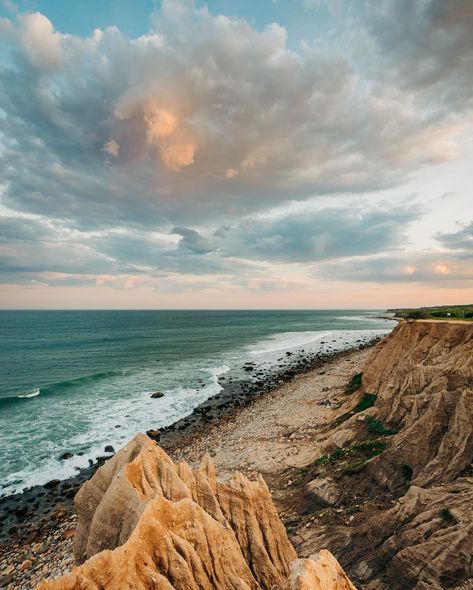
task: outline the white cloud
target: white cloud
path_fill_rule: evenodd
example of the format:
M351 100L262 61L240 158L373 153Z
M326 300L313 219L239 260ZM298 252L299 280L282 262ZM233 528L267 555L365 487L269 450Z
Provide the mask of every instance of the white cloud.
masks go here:
M346 27L338 45L322 37L295 52L288 48L285 29L276 23L258 31L244 20L212 15L206 8L196 9L192 2L167 1L152 15L152 31L136 39L128 39L115 27L95 31L88 39L62 34L39 12L0 21L0 27L14 51L0 65L0 111L3 115L0 160L3 202L16 212L53 219L62 232L78 231L73 240L45 239L44 248L24 243L18 251L4 250L9 273L65 271L60 260L75 257L77 273L121 276L119 284L135 285L134 273L151 272L237 275L256 261L258 265L320 263L328 275L364 280L379 272L387 281L442 280L469 275L466 259L471 249L470 228L442 237L447 255L426 260L421 254L404 252L386 255L382 262L369 258L373 253L407 244L404 227L419 214L414 204L405 210L394 204L380 212L370 201L376 191L399 186L426 168L460 157L473 122L472 94L471 2L456 0L446 5L438 0L409 3L383 0L371 11L372 2L363 3L357 18L338 21ZM306 8L327 8L339 17L350 3L306 0ZM323 197L328 206L321 212L297 209L293 202ZM339 194L360 195L359 205L341 211ZM156 230L168 234L175 228L171 243L162 244L153 234ZM279 219L264 214L281 203L288 209ZM352 267L343 257L366 256Z

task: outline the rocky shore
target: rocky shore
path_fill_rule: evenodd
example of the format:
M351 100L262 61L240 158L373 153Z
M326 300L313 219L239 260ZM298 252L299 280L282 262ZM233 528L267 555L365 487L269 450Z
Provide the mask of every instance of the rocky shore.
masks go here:
M79 472L75 477L64 481L54 480L43 486L36 486L22 493L0 499L0 588L19 589L34 588L42 578L59 576L72 565L72 538L76 520L73 499L82 484L89 479L108 458L100 457L92 466ZM354 365L361 365L366 353L365 349L374 345L379 338L360 337L353 348L340 352L331 351L329 345L327 353L310 354L303 349L293 352L282 353L276 371L262 370L249 362L244 369L249 378L239 381L221 381L222 391L200 405L187 417L164 429L148 431L148 435L169 452L173 458L180 458L186 449L195 448L195 452L189 451L194 461L201 449L215 454L214 433L235 420L244 408L253 406L257 400L265 398L272 392L277 391L303 373L317 375L318 382L324 382L320 374L325 366L331 366L342 359L353 358Z

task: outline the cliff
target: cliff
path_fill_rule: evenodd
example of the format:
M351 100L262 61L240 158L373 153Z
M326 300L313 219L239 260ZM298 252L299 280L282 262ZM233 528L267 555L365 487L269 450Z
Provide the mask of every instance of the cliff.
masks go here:
M313 500L339 506L372 504L373 508L369 517L357 527L338 526L314 529L305 533L300 549L303 554L316 547L326 546L336 553L354 579L368 589L394 588L437 589L455 587L473 576L471 556L473 549L473 325L442 322L401 322L387 338L377 345L365 366L359 388L337 413L331 427L321 438L321 448L329 457L350 456L358 449L370 449L373 456L348 466L342 461L334 462L307 485L307 492ZM385 509L375 509L384 502Z
M139 434L85 484L77 496L76 503L79 518L75 542L77 562L85 562L58 580L42 582L40 590L134 589L193 590L268 589L277 587L288 590L351 590L355 589L329 552L321 552L307 560L296 560L296 553L288 539L263 478L254 483L236 472L227 483L218 482L212 461L206 456L198 469L192 469L184 462L175 465L162 449L143 434Z

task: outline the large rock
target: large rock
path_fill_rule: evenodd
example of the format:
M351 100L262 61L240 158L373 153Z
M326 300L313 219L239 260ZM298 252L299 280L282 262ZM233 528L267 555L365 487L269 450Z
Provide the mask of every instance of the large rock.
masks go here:
M284 590L356 590L337 561L328 550L323 550L307 559L298 559L291 564L290 575L284 587Z
M334 506L340 503L343 496L343 493L336 481L330 478L318 478L311 481L307 484L306 489L311 505L315 508L319 507Z
M175 465L162 449L143 434L139 434L113 458L100 468L91 480L84 485L77 496L76 503L79 518L75 543L76 560L83 564L58 580L44 582L38 587L43 590L90 590L104 587L108 590L144 589L181 590L252 590L278 588L292 590L308 588L348 589L343 572L330 553L289 569L296 556L274 506L268 489L263 479L253 483L237 472L225 483L218 482L212 461L206 456L198 469L193 470L185 462ZM327 576L344 584L325 586L316 585Z

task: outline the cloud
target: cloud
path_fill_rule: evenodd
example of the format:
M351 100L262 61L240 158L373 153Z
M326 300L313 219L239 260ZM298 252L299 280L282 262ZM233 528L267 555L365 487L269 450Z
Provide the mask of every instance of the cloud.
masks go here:
M11 0L2 0L2 4L7 11L11 13L16 13L18 10L18 6Z
M396 246L405 240L404 229L406 223L418 215L418 211L390 208L364 209L360 206L353 206L348 209L336 208L302 209L298 211L276 211L265 217L246 216L242 221L212 229L208 227L194 228L182 226L164 228L162 232L146 231L129 228L88 231L75 229L63 223L42 218L0 217L0 274L3 282L10 282L13 276L25 283L30 279L56 285L61 281L79 280L89 284L95 275L105 278L108 285L123 284L123 276L142 276L161 278L177 273L192 276L224 277L229 282L252 281L271 284L274 264L311 264L336 258L383 251Z
M235 227L227 228L223 233L225 237L221 249L228 254L271 261L303 263L312 263L323 260L385 251L406 244L406 232L408 224L420 216L420 209L414 205L409 208L388 206L369 208L354 204L349 204L342 207L310 208L306 207L269 217L247 218Z
M473 221L472 221L461 229L455 232L449 233L441 233L437 234L437 239L448 249L455 251L456 255L467 258L471 258L473 255Z
M115 27L97 30L86 38L59 32L43 13L18 14L0 21L0 32L10 49L0 65L0 206L8 208L10 217L0 218L0 280L49 284L98 284L123 289L145 284L154 289L180 284L183 290L226 283L252 289L273 290L305 284L304 271L314 280L380 281L385 282L470 285L472 224L436 236L438 248L431 252L411 251L409 223L421 217L422 209L398 196L387 205L376 192L401 186L427 166L433 167L459 157L473 121L471 29L473 25L472 3L466 0L439 0L360 2L305 0L305 6L337 20L327 37L302 42L297 51L288 47L286 29L274 23L259 31L242 19L212 15L207 8L195 8L194 3L167 0L153 13L149 34L131 40Z
M128 267L91 247L86 236L78 234L73 235L66 229L43 220L9 217L0 218L0 282L9 282L16 281L24 283L37 280L46 273L50 275L57 273L72 275L92 275L106 273L120 274L127 271Z
M473 75L473 54L471 44L471 33L473 25L473 5L470 0L420 0L415 2L392 0L385 0L379 3L366 2L366 9L369 17L366 21L375 39L375 43L383 58L383 67L387 73L385 77L404 91L413 92L413 97L426 107L430 106L434 117L445 116L455 118L455 111L460 114L472 108L471 79Z
M34 13L17 14L17 19L18 25L15 29L7 19L3 19L3 29L15 41L23 56L32 67L41 70L53 70L61 67L63 60L62 40L64 36L55 31L52 24L47 17L38 12Z
M154 16L152 33L130 40L114 27L94 32L88 39L57 32L47 18L39 13L19 15L16 20L5 19L3 26L14 46L8 63L1 65L0 106L4 113L4 148L0 160L5 186L3 200L12 209L46 215L78 224L106 227L115 224L181 224L225 216L227 209L259 210L290 199L303 199L310 195L371 191L399 184L422 166L458 156L455 138L465 130L466 120L444 116L425 117L416 104L416 89L400 94L398 70L393 68L393 80L363 78L363 67L329 44L304 44L298 54L286 47L286 30L275 23L258 32L243 20L219 16L185 3L166 2ZM14 164L22 158L21 170Z
M473 286L473 260L461 260L447 252L431 253L415 252L399 253L388 256L384 255L355 258L321 264L317 270L318 276L331 280L387 284L391 283L418 284L425 284L431 287L457 288L461 287L466 288Z

